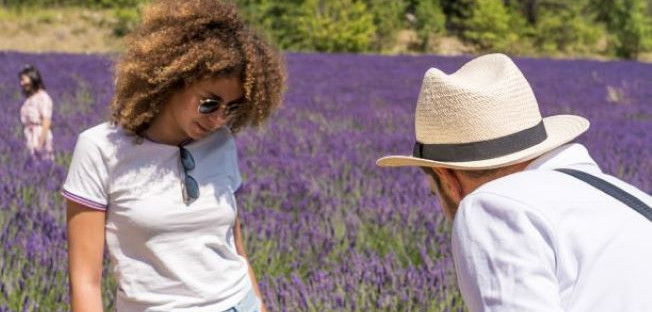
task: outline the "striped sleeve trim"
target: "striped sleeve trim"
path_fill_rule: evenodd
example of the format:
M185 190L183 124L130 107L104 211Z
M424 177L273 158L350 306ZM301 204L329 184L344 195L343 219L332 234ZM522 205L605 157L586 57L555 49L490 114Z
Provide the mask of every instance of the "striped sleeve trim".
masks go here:
M76 195L69 192L65 190L64 189L61 193L63 197L67 199L83 205L89 208L96 210L106 211L108 207L108 205L103 205Z

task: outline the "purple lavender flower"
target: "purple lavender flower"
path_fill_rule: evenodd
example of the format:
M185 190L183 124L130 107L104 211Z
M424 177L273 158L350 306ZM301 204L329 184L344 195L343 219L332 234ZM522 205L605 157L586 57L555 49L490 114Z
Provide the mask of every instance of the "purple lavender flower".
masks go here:
M248 130L236 137L245 185L238 195L248 253L259 280L265 301L271 311L463 311L463 305L456 288L446 221L417 169L376 169L375 160L382 155L409 152L414 138L414 109L423 74L431 66L451 72L467 61L468 57L287 54L289 81L284 106L262 130ZM79 132L106 119L113 85L110 57L98 55L0 53L0 103L5 107L0 117L0 217L0 311L40 310L68 311L68 294L64 204L59 192ZM629 181L648 193L652 192L652 135L649 130L652 122L652 65L630 62L563 61L540 59L516 59L537 94L543 115L570 113L586 116L592 123L591 130L580 138L605 171ZM55 162L51 164L31 162L25 151L17 112L23 100L16 74L25 62L39 66L54 102L53 131L55 139ZM105 278L105 307L112 308L115 284L111 278Z

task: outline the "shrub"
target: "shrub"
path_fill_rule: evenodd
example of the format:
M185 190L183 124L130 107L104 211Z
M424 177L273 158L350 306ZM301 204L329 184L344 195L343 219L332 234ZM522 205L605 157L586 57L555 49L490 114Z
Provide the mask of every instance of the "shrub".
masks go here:
M428 45L432 35L445 32L446 17L444 14L439 0L422 0L417 3L415 9L416 25L417 35L422 46L424 51Z
M296 46L302 39L297 35L295 18L300 14L300 8L304 1L302 0L287 0L283 1L269 0L238 0L237 3L240 9L240 13L249 24L256 28L270 40L274 42L280 49L288 49Z
M371 44L371 48L376 51L382 51L392 47L395 44L397 32L404 27L404 14L406 13L407 3L406 1L384 0L364 0L369 12L373 17L373 23L376 29L374 38Z
M652 38L652 30L650 17L646 15L646 3L641 0L619 0L614 2L614 9L611 21L612 38L614 51L617 56L630 59L636 59L640 52L650 49Z
M132 8L137 6L144 2L148 1L150 0L0 0L0 6L13 7L23 7L30 6L41 7L64 6L100 7L109 8Z
M138 9L119 8L114 10L114 17L115 19L112 25L114 35L120 37L124 36L133 30L141 21L141 17Z
M333 1L321 0L306 0L300 8L299 16L295 19L296 25L296 34L299 39L295 47L288 47L308 51L333 52L363 52L369 50L376 28L373 22L373 17L364 3L350 0Z
M476 45L482 50L509 51L510 47L520 39L517 30L511 26L517 23L520 17L517 15L511 15L501 0L476 0L471 12L471 16L463 22L464 29L463 33L463 37Z
M592 17L584 12L587 6L587 1L575 1L571 2L560 2L548 7L542 5L538 7L537 21L535 27L534 38L535 46L541 51L546 54L553 54L557 52L574 53L580 52L581 53L590 52L594 47L599 38L604 34L604 28L592 22Z

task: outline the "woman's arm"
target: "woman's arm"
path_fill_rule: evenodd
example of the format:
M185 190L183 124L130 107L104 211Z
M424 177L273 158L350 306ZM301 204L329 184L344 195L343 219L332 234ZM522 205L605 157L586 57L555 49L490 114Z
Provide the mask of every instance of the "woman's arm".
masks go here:
M103 254L105 242L105 212L100 210L92 209L74 201L67 200L67 225L68 247L69 275L72 312L82 311L86 312L103 311L101 292L101 285Z
M51 125L51 121L53 106L52 100L50 96L41 88L39 91L40 96L34 97L37 101L37 105L41 122L41 132L37 142L35 142L39 145L36 146L37 150L44 148L50 131Z
M41 128L41 132L38 143L38 148L44 148L45 146L45 142L46 142L51 125L51 119L49 118L44 118L42 122Z
M242 238L239 215L238 214L234 227L234 236L236 248L237 253L246 259L248 264L249 275L251 279L252 286L256 295L261 301L261 312L268 312L262 298L255 275L247 257Z

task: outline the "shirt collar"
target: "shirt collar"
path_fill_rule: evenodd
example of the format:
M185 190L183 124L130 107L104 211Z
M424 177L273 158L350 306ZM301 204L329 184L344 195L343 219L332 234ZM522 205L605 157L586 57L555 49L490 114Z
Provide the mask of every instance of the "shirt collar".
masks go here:
M584 146L578 143L571 143L559 147L548 152L537 158L528 165L525 170L547 169L564 168L572 167L583 170L596 172L597 173L601 171L597 163L593 160Z

